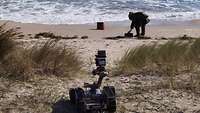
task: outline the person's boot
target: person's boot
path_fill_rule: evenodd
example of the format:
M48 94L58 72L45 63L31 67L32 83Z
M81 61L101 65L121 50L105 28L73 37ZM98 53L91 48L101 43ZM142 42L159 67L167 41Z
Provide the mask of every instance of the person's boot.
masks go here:
M141 36L137 34L135 35L133 36L135 37L139 37Z
M143 33L141 33L141 36L145 36L145 34Z

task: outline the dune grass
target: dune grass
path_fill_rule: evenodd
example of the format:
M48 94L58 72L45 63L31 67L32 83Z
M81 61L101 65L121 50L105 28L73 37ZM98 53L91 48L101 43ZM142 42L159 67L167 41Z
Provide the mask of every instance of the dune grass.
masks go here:
M56 39L52 39L47 41L43 44L37 45L38 44L35 45L31 48L25 48L18 46L14 39L14 38L18 36L19 33L15 32L17 31L13 29L5 29L5 24L0 26L0 75L1 77L5 77L17 79L18 78L21 80L25 80L32 76L34 74L42 76L47 75L66 76L74 75L78 72L80 71L82 62L81 62L79 57L77 55L75 50L70 49L66 47L62 47L56 43L60 40Z
M160 68L164 68L164 67L168 68L172 66L176 71L178 67L183 62L184 58L185 55L189 45L188 43L183 43L174 41L170 41L166 43L161 45L156 44L148 45L143 45L139 47L132 49L128 50L122 58L119 63L119 65L123 72L137 70L143 68L154 68L152 67Z
M21 64L21 58L19 58L18 53L20 53L16 51L18 51L17 45L16 47L16 42L14 40L18 35L20 33L17 33L16 29L6 29L6 24L2 24L4 25L0 25L0 75L3 76L11 75L15 74L17 75L22 72L23 68L22 63L23 65L23 61ZM19 62L19 64L16 63ZM20 67L21 69L18 68Z
M192 74L188 74L190 77L190 83L191 87L196 86L200 87L199 82L200 82L198 75L193 74L194 73L198 73L199 71L200 59L200 39L196 39L192 41L180 41L175 40L169 41L163 44L142 45L142 46L128 50L122 58L118 63L118 65L115 70L119 70L114 74L117 75L121 74L127 73L125 74L132 73L138 71L143 71L148 70L161 73L164 76L168 78L169 87L173 88L177 88L177 83L175 79L176 79L177 75L181 75L182 72L188 73L192 73Z
M58 40L48 40L45 44L40 47L35 46L32 48L31 49L31 58L34 64L34 67L40 70L42 73L47 74L51 74L59 76L65 76L74 73L74 74L80 70L82 62L80 61L78 56L77 56L75 51L71 49L63 47L59 47L57 44Z
M13 50L16 44L13 40L13 38L15 38L18 34L16 31L16 29L5 29L6 25L7 24L2 24L4 25L0 25L0 54L1 52L0 56L0 60L2 60L4 57L6 55L11 51Z

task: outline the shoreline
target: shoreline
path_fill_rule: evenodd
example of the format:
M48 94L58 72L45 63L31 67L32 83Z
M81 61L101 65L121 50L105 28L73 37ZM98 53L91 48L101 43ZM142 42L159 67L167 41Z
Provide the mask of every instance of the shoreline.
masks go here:
M200 23L200 19L195 19L185 20L181 20L165 19L149 19L151 20L149 24L149 25L154 26L169 25L191 25L195 26L196 24L199 25L198 27L200 27ZM31 24L46 25L62 25L60 26L65 25L96 25L96 23L92 22L91 23L75 24L70 24L66 23L60 24L52 24L48 23L50 24L42 23L33 23L35 22L31 23L21 22L10 20L1 20L0 18L0 23L5 22L21 23L22 24ZM127 19L128 20L120 21L103 21L105 23L110 25L117 26L125 26L130 25L131 21ZM103 22L101 21L99 21L99 22Z

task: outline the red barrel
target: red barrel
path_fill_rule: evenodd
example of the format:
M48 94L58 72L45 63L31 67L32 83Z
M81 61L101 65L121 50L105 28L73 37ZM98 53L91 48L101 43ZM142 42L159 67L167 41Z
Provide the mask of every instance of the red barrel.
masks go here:
M104 30L104 22L97 22L97 30Z

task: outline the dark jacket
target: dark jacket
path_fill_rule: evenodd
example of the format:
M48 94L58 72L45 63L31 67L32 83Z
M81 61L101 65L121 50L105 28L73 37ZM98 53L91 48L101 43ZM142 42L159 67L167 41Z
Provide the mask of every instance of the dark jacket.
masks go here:
M134 12L129 12L129 16L128 14L130 20L132 21L131 26L132 29L134 26L140 26L145 25L151 20L148 19L148 15L144 14L143 12L139 12L133 13Z

